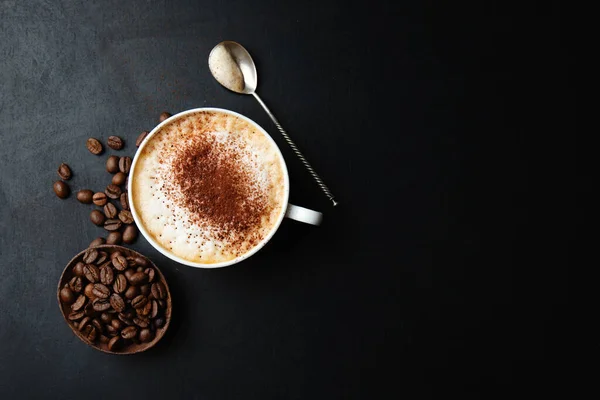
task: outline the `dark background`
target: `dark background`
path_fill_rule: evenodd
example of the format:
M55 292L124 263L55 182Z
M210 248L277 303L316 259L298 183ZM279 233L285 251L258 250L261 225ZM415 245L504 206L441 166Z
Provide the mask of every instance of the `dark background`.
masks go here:
M105 398L114 394L143 395L147 398L266 399L437 397L460 393L484 397L521 390L531 394L558 389L562 358L568 354L561 344L566 310L570 228L564 241L555 242L550 228L571 221L557 212L571 198L569 176L561 161L574 152L575 97L570 84L570 58L561 34L562 10L558 3L512 6L504 2L393 2L176 1L28 1L0 0L0 398ZM122 153L133 155L138 132L154 127L161 110L176 112L203 106L216 106L243 113L266 128L282 148L291 176L291 202L323 211L325 224L317 228L285 220L275 238L257 255L237 266L216 270L199 270L172 263L141 238L132 247L150 256L167 275L176 306L173 324L164 340L148 353L127 357L108 356L87 347L69 331L57 307L56 284L66 262L103 231L89 223L90 206L79 204L73 196L63 202L51 192L58 165L66 161L74 170L71 189L103 189L111 177L103 170L107 154L96 158L85 149L86 138L119 135L128 141ZM258 104L250 97L227 92L208 74L207 57L212 47L223 39L241 41L255 58L259 74L258 91L336 195L341 205L333 209L294 157Z

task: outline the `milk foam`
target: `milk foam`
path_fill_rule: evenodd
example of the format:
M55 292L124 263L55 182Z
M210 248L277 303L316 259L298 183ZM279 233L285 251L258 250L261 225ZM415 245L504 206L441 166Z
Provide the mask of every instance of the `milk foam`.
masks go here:
M144 227L164 249L188 261L209 264L231 260L248 252L267 236L281 215L285 194L284 172L276 150L270 141L252 125L235 116L211 111L202 111L177 118L171 121L152 137L141 151L131 180L132 190L132 201ZM250 176L250 202L253 196L260 198L266 207L260 218L262 222L245 232L224 232L223 226L216 225L200 213L195 212L184 206L182 188L174 184L173 164L185 148L199 141L208 140L225 153L235 156L237 162Z

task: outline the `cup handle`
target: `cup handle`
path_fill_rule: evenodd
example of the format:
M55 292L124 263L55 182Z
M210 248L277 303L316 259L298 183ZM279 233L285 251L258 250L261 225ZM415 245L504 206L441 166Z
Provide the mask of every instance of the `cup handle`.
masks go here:
M322 220L323 216L321 212L314 211L303 207L288 204L287 210L285 216L288 218L301 222L314 225L320 225Z

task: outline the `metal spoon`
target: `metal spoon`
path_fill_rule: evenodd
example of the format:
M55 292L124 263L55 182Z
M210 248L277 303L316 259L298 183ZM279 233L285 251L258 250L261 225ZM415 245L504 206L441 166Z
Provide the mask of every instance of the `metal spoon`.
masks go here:
M269 109L256 92L257 82L257 73L255 65L250 55L244 47L237 42L229 41L223 41L215 46L212 50L209 56L209 67L214 78L222 85L233 92L253 95L269 116L285 140L316 182L325 195L331 200L334 206L338 204L335 200L333 195L325 184L306 159Z

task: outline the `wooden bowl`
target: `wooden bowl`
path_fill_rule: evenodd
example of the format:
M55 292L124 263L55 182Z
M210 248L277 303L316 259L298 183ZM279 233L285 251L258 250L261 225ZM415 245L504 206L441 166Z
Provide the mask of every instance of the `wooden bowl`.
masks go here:
M164 335L170 325L172 308L172 297L167 283L159 268L149 259L141 254L135 251L122 246L114 245L101 245L92 247L100 252L101 251L106 252L108 256L107 261L110 260L110 254L119 251L126 257L140 257L148 262L145 268L152 267L155 271L155 276L153 282L161 282L166 290L166 295L163 300L165 305L161 311L161 315L164 320L164 325L159 328L154 328L154 336L152 340L147 342L140 342L137 338L125 340L121 339L122 347L118 350L109 350L108 344L100 341L100 336L98 333L95 341L89 340L87 336L75 326L75 323L79 324L79 322L70 320L69 316L71 312L71 304L65 303L61 300L60 292L71 280L75 275L72 268L79 262L83 262L84 255L88 249L84 250L71 259L65 268L60 278L57 293L57 297L62 314L65 320L75 335L89 346L106 353L122 355L140 353L153 347ZM102 312L90 310L89 311L90 321L96 317L100 322L100 316ZM74 293L75 298L84 293L85 285L90 282L82 275L82 279L85 283L80 293ZM116 320L119 314L111 308L103 312L116 316ZM115 275L120 272L112 268ZM86 297L86 304L92 300ZM130 306L129 300L125 300L128 307ZM104 330L103 334L106 334L106 326L103 326ZM103 335L109 338L110 340L110 335ZM134 272L137 267L133 267Z

